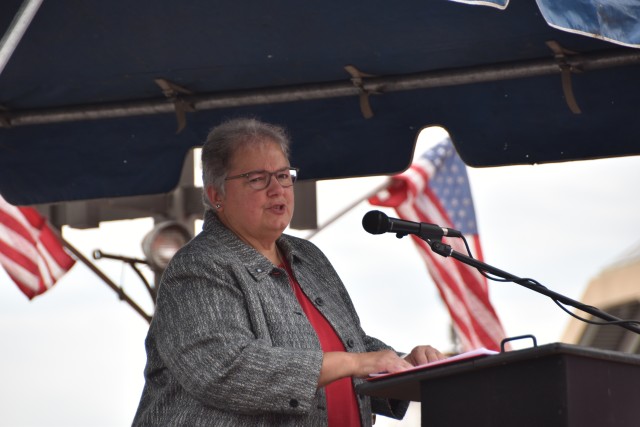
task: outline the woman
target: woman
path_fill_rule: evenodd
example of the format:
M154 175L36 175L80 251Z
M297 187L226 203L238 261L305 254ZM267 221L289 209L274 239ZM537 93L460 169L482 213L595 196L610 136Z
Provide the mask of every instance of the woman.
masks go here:
M418 346L404 360L386 345L364 333L345 287L322 252L310 242L282 234L293 216L294 203L293 186L298 171L289 164L289 141L281 128L252 119L236 119L211 130L202 152L205 212L203 231L175 255L161 279L156 310L146 342L148 360L145 372L146 383L133 424L143 426L179 425L192 426L282 426L371 425L371 411L400 419L408 407L406 402L378 400L356 395L353 385L371 373L386 371L394 372L444 357L430 346Z

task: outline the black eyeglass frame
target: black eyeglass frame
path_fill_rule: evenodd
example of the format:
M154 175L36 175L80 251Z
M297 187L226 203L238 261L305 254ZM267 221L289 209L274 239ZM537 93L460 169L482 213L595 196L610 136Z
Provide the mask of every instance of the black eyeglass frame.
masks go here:
M297 179L297 175L300 169L295 167L286 167L273 172L262 170L257 170L251 171L241 174L228 177L225 178L225 181L242 178L248 178L251 174L262 173L267 174L267 178L263 187L257 188L251 187L257 190L261 190L266 188L270 185L272 176L276 175L288 169L291 179L291 185L284 185L276 178L278 182L282 187L287 188L292 187L295 183ZM246 182L251 186L251 181Z

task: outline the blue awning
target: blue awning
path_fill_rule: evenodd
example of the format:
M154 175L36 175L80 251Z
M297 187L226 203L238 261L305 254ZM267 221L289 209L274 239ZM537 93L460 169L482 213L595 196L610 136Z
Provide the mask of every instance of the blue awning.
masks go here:
M323 179L398 173L410 164L417 135L424 126L441 125L448 129L465 164L478 167L553 162L639 154L640 122L637 118L637 101L640 97L640 51L631 47L638 44L638 8L629 1L592 2L575 0L496 2L500 7L482 7L450 1L325 1L320 4L287 0L233 2L117 0L106 2L43 2L0 76L0 194L17 205L165 193L176 187L186 152L203 141L209 129L223 119L247 114L285 125L294 139L292 163L301 168L301 179ZM4 0L0 4L0 30L8 29L23 3L19 0Z

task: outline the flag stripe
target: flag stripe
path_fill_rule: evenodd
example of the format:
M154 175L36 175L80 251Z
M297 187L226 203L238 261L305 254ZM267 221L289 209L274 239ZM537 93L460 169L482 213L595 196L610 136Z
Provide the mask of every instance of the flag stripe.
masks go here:
M12 206L0 197L0 263L5 269L21 291L30 299L44 292L52 286L74 265L75 261L65 250L56 234L49 227L45 219L33 208Z
M23 268L20 264L13 262L11 258L7 257L0 252L0 264L2 264L10 277L17 283L18 283L34 292L36 292L39 288L39 276L31 271Z
M0 204L0 223L8 230L20 236L29 245L35 245L35 240L31 231L31 225L17 208L12 206ZM9 209L6 208L9 206Z
M32 261L34 260L23 253L23 252L16 250L8 245L5 241L0 240L0 253L3 253L12 263L29 272L34 275L37 275L38 271L38 265Z
M484 287L478 289L474 286L468 286L468 284L476 282L480 285L486 281L478 277L481 274L474 269L465 268L463 264L450 260L452 265L442 269L445 274L449 269L458 274L452 275L447 275L443 283L452 283L456 285L452 290L459 300L465 301L465 290L473 293L476 299L483 301ZM421 247L429 259L425 259L426 262L435 263L439 266L442 264L439 260L445 259L439 256L435 257L426 243L416 236L412 236L417 244ZM415 221L424 222L429 222L430 218L420 213L419 209L413 214L406 214L407 210L402 210L401 216L415 217ZM476 236L471 236L474 243L478 240ZM456 240L451 242L446 242L456 246ZM467 249L455 248L463 251ZM489 307L490 311L494 309ZM449 301L453 304L453 301Z
M67 253L60 244L58 238L50 228L44 227L40 236L40 245L38 246L38 250L52 270L53 276L59 278L69 269L72 267L75 262Z

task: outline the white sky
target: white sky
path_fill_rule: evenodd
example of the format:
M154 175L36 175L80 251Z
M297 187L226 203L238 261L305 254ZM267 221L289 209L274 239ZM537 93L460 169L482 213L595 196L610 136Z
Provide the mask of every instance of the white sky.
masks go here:
M26 426L130 426L144 382L146 322L80 262L52 289L30 303L4 273L0 271L0 426ZM640 184L640 157L624 158L534 166L468 169L486 263L519 276L534 278L552 290L578 300L590 279L640 242L640 198L636 187ZM443 350L451 350L448 316L410 238L397 239L391 234L371 236L360 226L363 215L374 207L364 202L311 239L327 254L348 287L366 331L402 351L416 344L431 344ZM491 299L509 335L535 334L539 344L560 341L569 317L547 298L512 283L491 283ZM150 219L111 223L92 230L65 230L65 237L89 258L94 249L134 257L142 257L140 242L153 225ZM322 223L380 184L384 178L363 178L319 183L319 218ZM96 264L148 310L150 300L134 271L116 261L100 260ZM404 422L387 422L379 418L377 425L418 425L416 408Z

